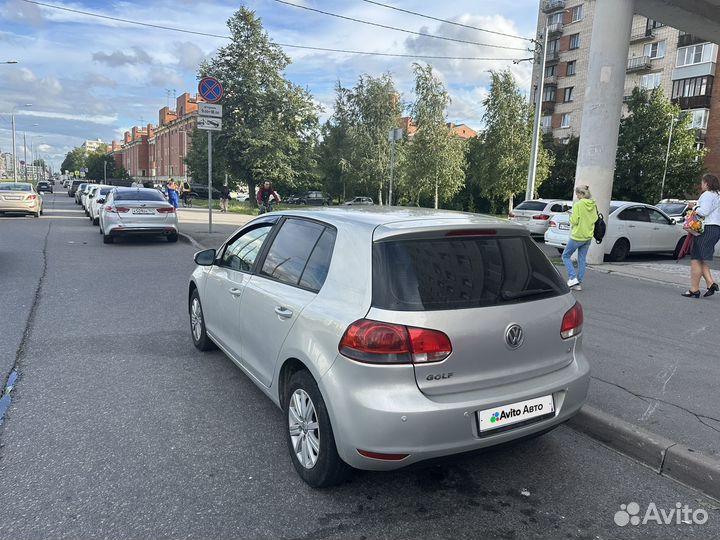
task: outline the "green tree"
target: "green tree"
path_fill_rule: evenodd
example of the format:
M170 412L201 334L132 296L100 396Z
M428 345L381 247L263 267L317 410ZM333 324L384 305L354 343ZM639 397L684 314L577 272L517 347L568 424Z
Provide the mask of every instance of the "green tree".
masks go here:
M351 135L352 122L351 117L350 91L344 87L338 82L336 86L336 95L333 115L323 126L321 132L321 141L318 148L319 171L322 178L324 189L330 193L341 194L341 200L345 200L356 194L352 186L347 184L351 179L352 144Z
M486 127L482 144L472 146L472 151L478 153L469 160L472 166L469 172L482 195L495 203L506 200L512 208L515 195L525 192L532 139L532 109L526 101L510 71L506 70L501 72L491 72L491 83L489 93L483 103L485 110L483 117ZM540 187L549 174L553 158L541 145L538 152L536 179L536 190Z
M670 123L676 119L673 129L664 192L663 196L684 198L695 193L698 179L703 169L704 152L696 149L695 130L691 129L691 118L670 102L660 88L651 91L635 88L628 103L629 115L621 120L613 192L614 198L654 203L659 200L670 129Z
M547 179L543 182L538 191L540 196L546 198L552 198L568 200L572 200L575 181L575 176L579 144L579 138L575 137L571 137L567 143L557 142L553 142L550 150L554 156L554 163Z
M255 192L256 184L269 179L279 189L290 190L315 175L316 160L313 154L318 133L318 111L307 91L293 84L284 77L284 71L290 63L290 59L279 46L271 41L254 12L242 7L227 22L231 35L231 41L226 47L221 47L213 58L201 65L199 76L215 76L223 85L225 92L223 100L223 131L213 135L213 163L224 163L226 171L235 179L247 184L251 194ZM200 154L208 148L206 136L193 136L192 147L188 153L187 163L194 178L200 179L207 169L207 162L200 159ZM214 184L221 184L224 179L223 168L214 166Z
M438 208L441 199L446 202L452 199L464 185L465 175L465 154L466 146L463 140L456 136L446 123L446 110L450 102L450 98L443 84L433 73L432 67L428 65L424 66L416 63L414 69L416 80L415 88L416 100L412 109L412 114L417 130L405 147L400 164L401 187L409 194L417 205L422 197L430 195L434 202L434 208Z
M62 172L66 170L73 172L86 166L87 155L85 149L81 147L77 147L67 153L65 158L61 165Z

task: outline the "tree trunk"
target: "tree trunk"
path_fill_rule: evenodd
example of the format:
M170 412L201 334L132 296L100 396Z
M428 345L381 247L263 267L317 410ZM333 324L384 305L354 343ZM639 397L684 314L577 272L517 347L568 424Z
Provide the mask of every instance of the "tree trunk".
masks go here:
M256 183L253 178L249 178L247 182L248 186L248 196L249 196L248 200L252 206L257 206L256 191Z

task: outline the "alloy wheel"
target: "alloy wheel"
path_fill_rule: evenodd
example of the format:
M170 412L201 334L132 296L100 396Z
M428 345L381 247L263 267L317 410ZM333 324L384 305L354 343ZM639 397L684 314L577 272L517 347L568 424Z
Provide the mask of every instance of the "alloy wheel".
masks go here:
M317 463L320 450L320 432L318 419L315 407L308 393L301 389L297 389L291 396L288 411L289 430L293 449L299 463L306 469L310 469Z
M196 342L200 341L202 334L202 327L203 323L202 318L202 309L198 298L193 298L191 307L191 311L190 315L191 319L191 327L194 338Z

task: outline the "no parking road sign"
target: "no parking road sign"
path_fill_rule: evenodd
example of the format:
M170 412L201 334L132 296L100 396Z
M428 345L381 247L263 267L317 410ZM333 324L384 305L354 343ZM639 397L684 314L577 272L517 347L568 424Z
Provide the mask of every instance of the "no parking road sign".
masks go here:
M205 77L200 80L198 87L199 94L209 103L218 103L222 98L224 93L223 88L219 81L212 77Z

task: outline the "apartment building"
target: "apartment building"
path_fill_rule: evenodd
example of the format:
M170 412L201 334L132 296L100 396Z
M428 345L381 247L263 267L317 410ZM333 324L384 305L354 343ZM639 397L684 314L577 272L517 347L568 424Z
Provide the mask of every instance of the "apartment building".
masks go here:
M477 136L479 133L465 124L456 124L449 122L445 125L452 130L459 138L466 140ZM414 122L411 117L408 116L400 118L400 126L408 137L412 137L417 131L417 126Z
M85 140L81 146L89 153L96 151L101 145L105 144L100 138L95 140Z
M711 111L713 101L720 102L720 88L713 99L712 89L717 67L718 46L643 16L635 15L633 19L625 81L625 101L636 87L650 89L661 87L666 95L686 113L692 116L692 128L696 129L698 148L707 145L710 151L707 163L710 170L714 159L720 164L720 148L713 152L709 142L720 143L720 103ZM594 12L596 0L542 0L538 20L538 35L543 34L547 23L548 42L545 58L544 85L541 108L541 128L544 134L564 142L580 134ZM536 104L541 64L536 63L533 72L532 103Z

